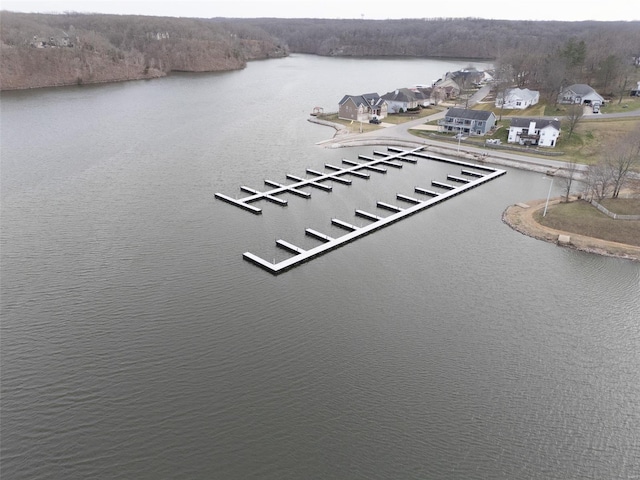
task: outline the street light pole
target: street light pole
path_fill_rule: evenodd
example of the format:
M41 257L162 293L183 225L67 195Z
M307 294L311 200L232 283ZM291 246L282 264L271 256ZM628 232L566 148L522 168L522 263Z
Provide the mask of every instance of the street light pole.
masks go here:
M543 217L547 216L546 215L549 201L554 179L554 177L551 177L551 183L549 188L548 195L546 200L545 207L543 213Z

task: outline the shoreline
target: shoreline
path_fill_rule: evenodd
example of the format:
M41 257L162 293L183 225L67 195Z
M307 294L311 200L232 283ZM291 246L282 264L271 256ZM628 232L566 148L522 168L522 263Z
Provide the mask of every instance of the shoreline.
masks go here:
M548 161L530 158L519 155L515 158L511 155L492 152L484 157L477 151L467 149L460 151L439 142L429 142L423 139L412 139L399 135L383 136L380 131L376 136L368 134L351 134L342 125L313 118L309 120L314 123L334 128L336 132L332 138L316 144L328 148L335 148L376 145L392 145L411 148L420 146L434 153L449 155L469 161L503 166L557 176L565 175L562 164L557 161ZM516 231L530 237L588 253L640 262L640 247L595 238L550 228L540 224L533 218L533 214L544 207L546 199L510 205L503 212L502 221ZM556 198L549 202L551 206L560 202L560 198Z
M502 214L502 221L514 230L527 236L563 247L572 248L579 251L633 261L640 262L640 247L631 245L608 241L550 228L540 224L533 217L534 213L544 208L546 200L535 200L526 204L520 203L507 207ZM561 198L555 198L550 201L549 205L559 204Z

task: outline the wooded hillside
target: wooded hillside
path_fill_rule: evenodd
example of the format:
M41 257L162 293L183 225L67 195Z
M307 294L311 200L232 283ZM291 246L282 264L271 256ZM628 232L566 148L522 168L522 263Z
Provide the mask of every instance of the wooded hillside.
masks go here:
M288 54L286 47L261 29L241 25L225 26L208 20L160 17L80 14L49 15L2 12L0 89L11 89L127 80L162 76L171 71L223 71L243 68L249 60L284 56Z
M493 60L504 76L510 76L519 85L551 92L557 91L558 83L588 83L614 90L618 88L622 74L640 55L640 22L567 22L511 21L474 19L343 20L311 19L205 19L87 14L70 14L54 15L2 12L0 88L7 89L120 80L160 76L172 71L213 71L243 68L248 60L284 56L291 52L336 56L401 56Z
M357 20L279 19L247 19L219 20L223 25L246 24L260 28L285 42L293 52L343 56L406 56L486 59L495 59L511 51L518 51L522 53L551 53L571 38L586 42L590 50L605 49L627 55L640 54L640 22L566 22L490 20L474 18L454 19Z

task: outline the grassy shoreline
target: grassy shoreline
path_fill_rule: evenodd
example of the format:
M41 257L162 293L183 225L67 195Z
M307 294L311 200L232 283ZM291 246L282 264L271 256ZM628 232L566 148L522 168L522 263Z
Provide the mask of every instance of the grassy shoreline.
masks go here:
M523 204L511 205L503 212L502 220L514 230L531 237L586 252L640 262L640 221L628 220L615 220L608 217L586 202L582 201L565 203L561 203L559 199L554 199L549 204L546 217L542 218L542 213L546 204L545 200L538 200ZM560 236L567 236L568 242L560 243ZM640 199L632 199L636 202L640 203ZM600 238L607 235L608 239ZM633 243L624 243L625 240ZM611 233L602 234L607 231Z
M589 203L583 200L553 205L547 210L547 215L543 217L540 211L534 212L534 219L543 226L572 233L617 243L621 243L640 247L640 220L615 220L601 212ZM640 199L609 199L609 206L622 214L640 214Z

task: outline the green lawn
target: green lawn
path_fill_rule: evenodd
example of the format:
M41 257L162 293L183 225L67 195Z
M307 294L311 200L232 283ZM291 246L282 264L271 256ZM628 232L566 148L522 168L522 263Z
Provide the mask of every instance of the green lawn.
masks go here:
M609 198L605 198L600 203L611 212L621 215L640 215L640 198L619 198L615 199Z
M586 201L576 201L568 203L562 203L550 206L545 217L542 217L542 210L534 214L537 222L548 227L572 233L631 245L640 246L640 221L626 220L615 220L602 213ZM616 209L615 203L619 202L626 205L619 207L624 210L630 208L640 211L640 199L610 199L608 209L612 208Z
M607 119L589 120L583 119L578 125L570 137L565 133L561 133L556 147L547 151L562 154L553 158L568 162L573 161L583 164L593 164L600 158L604 150L631 131L640 131L640 118L623 118L621 119ZM507 143L508 132L510 120L497 121L498 128L494 134L477 141L482 144L486 138L499 138L503 144ZM528 155L536 156L535 150L522 148L522 152ZM544 158L549 156L537 155Z
M556 148L565 154L559 159L566 161L574 160L578 163L589 164L595 163L599 160L606 149L613 145L627 133L640 131L640 119L636 118L624 119L582 120L578 125L570 138L565 134L561 134Z

